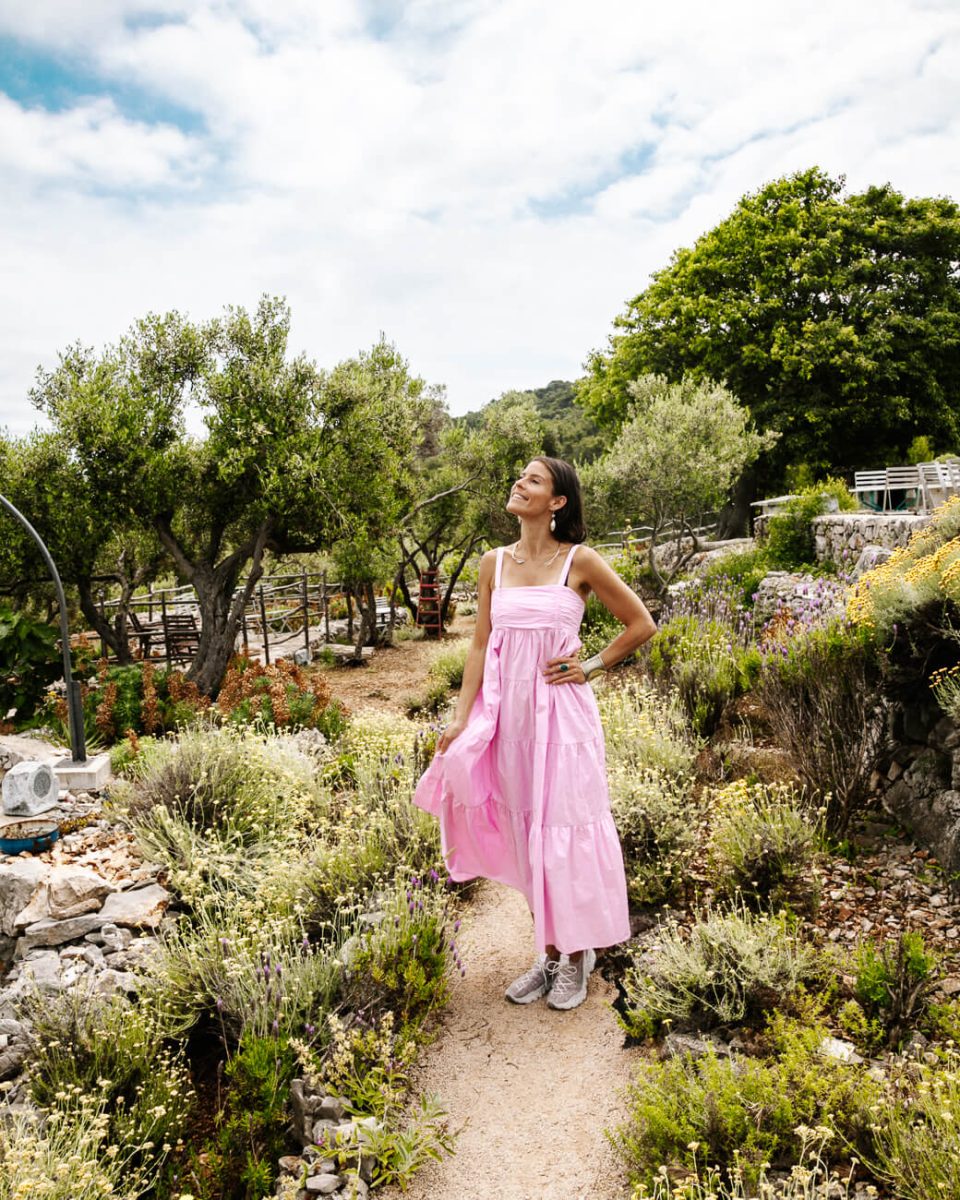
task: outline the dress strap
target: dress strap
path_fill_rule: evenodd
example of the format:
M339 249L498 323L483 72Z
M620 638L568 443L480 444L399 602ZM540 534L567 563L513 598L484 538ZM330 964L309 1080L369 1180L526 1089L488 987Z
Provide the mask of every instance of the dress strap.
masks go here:
M504 548L505 547L501 546L497 548L495 576L494 587L498 590L501 586L501 582Z
M574 543L571 548L564 562L558 582L558 585L562 586L566 584L567 579L574 555L578 547L578 543Z

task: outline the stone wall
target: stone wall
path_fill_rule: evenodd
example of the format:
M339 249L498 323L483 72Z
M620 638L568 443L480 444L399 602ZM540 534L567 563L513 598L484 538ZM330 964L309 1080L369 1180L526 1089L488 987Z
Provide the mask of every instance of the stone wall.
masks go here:
M831 561L839 565L856 563L865 547L876 546L891 551L907 544L912 534L929 523L931 514L897 513L849 512L823 515L813 521L817 562Z
M960 727L942 712L932 699L928 701L892 706L889 719L893 749L883 771L874 779L885 809L914 833L919 840L934 852L947 878L956 886L960 865Z

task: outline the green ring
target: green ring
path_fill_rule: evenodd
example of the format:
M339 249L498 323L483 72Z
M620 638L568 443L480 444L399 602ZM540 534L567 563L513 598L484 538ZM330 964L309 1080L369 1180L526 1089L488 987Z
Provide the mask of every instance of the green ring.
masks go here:
M560 665L559 669L561 672L565 672L569 670L569 665L565 663Z

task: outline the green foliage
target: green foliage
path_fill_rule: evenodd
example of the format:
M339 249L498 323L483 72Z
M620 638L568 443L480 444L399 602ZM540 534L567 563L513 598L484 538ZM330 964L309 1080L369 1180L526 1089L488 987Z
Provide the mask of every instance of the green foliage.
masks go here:
M471 644L469 639L464 638L437 648L433 655L428 670L429 685L422 695L411 698L407 703L408 716L423 712L434 713L439 711L449 699L453 691L461 686L467 657Z
M775 181L742 198L731 214L689 248L680 249L618 319L608 347L589 356L586 378L578 385L579 400L601 425L616 428L629 417L629 383L647 371L678 380L686 373L723 380L748 408L759 429L778 429L785 434L762 471L763 484L779 487L788 463L803 460L818 473L896 462L920 429L938 445L956 445L960 432L954 400L960 378L960 343L953 336L960 310L960 289L954 265L960 255L960 210L951 199L907 199L887 184L843 197L842 183L815 167Z
M754 598L760 582L772 569L765 546L757 546L752 549L726 554L710 563L703 572L702 578L707 587L714 581L735 589L739 603L745 608L753 608Z
M383 918L375 928L367 928L356 936L356 942L347 955L347 977L344 984L344 1003L350 1008L360 1008L368 1018L378 1022L388 1010L396 1017L400 1034L422 1024L429 1014L445 1002L447 991L446 971L448 956L449 893L435 870L425 878L414 877L404 894L398 889L385 909Z
M870 777L885 747L884 705L879 690L879 669L875 647L867 633L838 620L825 627L811 629L792 637L780 654L774 647L765 660L757 688L781 745L788 749L809 796L818 798L825 811L826 833L838 838L844 835L852 818L868 803L871 796Z
M849 511L856 508L856 503L844 482L838 479L829 479L802 491L797 497L787 502L781 511L770 518L764 548L770 569L796 571L808 569L815 563L813 520L827 511L829 501L835 501L838 509Z
M574 383L565 381L553 381L545 387L534 389L528 393L544 426L544 436L541 449L544 454L574 463L583 464L592 461L602 453L605 445L605 437L591 418L576 404Z
M806 908L816 900L816 881L813 868L819 830L817 818L791 788L737 780L715 794L712 806L715 812L708 845L708 859L712 878L718 892L731 897L740 896L750 906Z
M592 593L587 599L582 623L580 629L580 635L582 643L581 657L586 658L591 657L607 647L622 630L623 626Z
M24 613L2 604L0 608L0 721L4 720L9 710L15 710L15 718L21 722L32 715L47 688L63 675L63 660L58 648L58 634L52 626L33 620Z
M727 912L711 911L686 934L673 926L662 929L655 959L649 966L644 958L636 960L623 979L628 1009L620 1021L631 1035L647 1037L668 1021L707 1029L713 1025L752 1022L784 1000L815 973L813 952L790 933L785 916L755 915L743 910Z
M658 544L669 539L674 528L690 529L701 515L718 509L728 500L730 489L747 466L776 439L776 434L760 435L751 426L749 415L731 391L710 381L685 377L677 384L661 376L646 375L630 384L631 405L628 419L607 454L581 472L590 522L612 529L627 522L650 527L648 565L661 594L685 564L681 554L669 572L653 554Z
M287 1105L290 1085L295 1073L294 1054L286 1039L248 1035L242 1038L236 1052L227 1061L224 1071L226 1086L225 1101L217 1117L217 1133L193 1162L191 1185L198 1190L201 1200L259 1200L273 1190L278 1160L288 1150Z
M855 960L856 983L855 995L868 1020L879 1022L885 1032L888 1047L897 1045L911 1023L916 1021L924 1011L935 983L937 957L927 950L921 932L911 931L900 934L896 940L886 942L878 948L874 942L866 941L859 947Z
M820 1057L817 1049L828 1031L821 1020L792 1021L777 1013L770 1025L769 1040L774 1057L769 1060L720 1058L713 1054L696 1060L686 1055L661 1063L643 1062L627 1094L628 1118L610 1137L626 1164L632 1182L651 1187L662 1164L695 1172L704 1163L712 1164L734 1178L739 1170L752 1195L765 1163L781 1167L800 1161L815 1127L824 1127L826 1137L857 1147L868 1145L867 1131L874 1118L871 1109L882 1098L882 1089L863 1068Z
M910 443L906 451L905 462L910 465L933 461L935 456L931 439L926 435L916 435Z
M761 660L755 646L746 643L739 629L725 620L681 612L661 622L658 632L648 645L648 662L653 675L676 689L689 719L696 733L707 738L715 731L728 704L749 689L759 674Z

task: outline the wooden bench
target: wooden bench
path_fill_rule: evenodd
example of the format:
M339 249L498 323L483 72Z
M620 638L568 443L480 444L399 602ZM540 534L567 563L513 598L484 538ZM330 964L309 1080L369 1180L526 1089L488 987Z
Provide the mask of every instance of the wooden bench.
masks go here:
M163 632L167 662L184 664L192 662L198 649L200 633L194 613L165 613L162 618Z
M879 512L893 511L920 507L923 488L919 466L898 466L875 470L856 472L854 486L851 490L867 507ZM891 495L895 492L904 492L904 497L895 506ZM906 497L913 492L912 503Z

